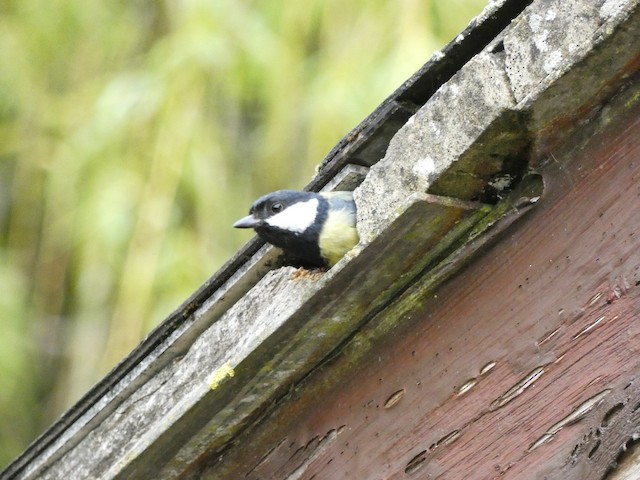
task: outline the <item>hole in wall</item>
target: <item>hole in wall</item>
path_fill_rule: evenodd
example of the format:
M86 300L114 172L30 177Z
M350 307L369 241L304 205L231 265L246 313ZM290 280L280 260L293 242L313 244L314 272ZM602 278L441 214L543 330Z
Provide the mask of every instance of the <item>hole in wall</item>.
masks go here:
M615 405L609 410L607 412L603 418L601 425L603 427L607 427L616 415L624 408L624 404L622 403L618 403Z
M600 446L601 445L601 441L599 440L597 440L593 448L589 451L588 456L589 459L591 459L595 453L596 453Z

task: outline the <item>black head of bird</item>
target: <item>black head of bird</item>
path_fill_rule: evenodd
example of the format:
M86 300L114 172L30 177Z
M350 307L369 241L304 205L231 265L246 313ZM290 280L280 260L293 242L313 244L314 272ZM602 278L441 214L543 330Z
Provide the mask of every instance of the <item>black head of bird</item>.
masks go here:
M282 250L290 257L309 267L331 267L348 251L359 242L356 227L356 206L351 192L344 191L319 193L287 190L280 190L261 197L252 206L248 215L234 223L234 228L253 228L260 237Z

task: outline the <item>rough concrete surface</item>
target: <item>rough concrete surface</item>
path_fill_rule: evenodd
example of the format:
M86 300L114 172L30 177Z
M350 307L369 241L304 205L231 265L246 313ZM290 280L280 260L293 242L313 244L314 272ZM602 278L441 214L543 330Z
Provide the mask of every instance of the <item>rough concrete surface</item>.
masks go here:
M558 119L571 119L588 108L596 108L599 102L637 69L640 58L640 11L637 0L559 2L552 0L536 0L504 31L503 52L494 45L470 61L421 108L392 139L385 157L370 169L370 173L354 195L358 208L358 228L361 240L366 244L394 218L394 209L400 199L412 193L426 192L446 172L457 168L455 164L471 151L474 158L506 157L514 152L506 152L496 155L482 136L494 122L511 111L514 115L512 124L523 122L520 141L508 140L521 148L533 139L540 130L549 129L553 135ZM463 169L460 175L473 177L474 172ZM513 131L518 133L520 126L515 124ZM501 126L502 131L510 130L508 126Z
M637 69L640 61L640 11L637 0L582 1L560 2L549 0L538 0L526 9L514 22L505 34L504 41L506 71L511 83L518 109L530 112L530 131L558 129L558 122L563 122L594 109Z
M369 243L397 214L397 207L409 194L426 192L431 184L465 152L491 124L496 119L508 108L513 108L514 104L501 59L490 53L484 53L474 58L457 74L437 91L435 95L400 130L392 140L384 158L371 168L367 177L354 194L358 208L358 231L362 243Z

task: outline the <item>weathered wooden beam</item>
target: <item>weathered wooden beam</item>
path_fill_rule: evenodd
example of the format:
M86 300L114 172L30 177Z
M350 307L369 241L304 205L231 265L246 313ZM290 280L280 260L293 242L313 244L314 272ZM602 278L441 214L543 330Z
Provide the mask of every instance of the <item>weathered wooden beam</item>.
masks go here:
M540 172L545 180L545 192L528 215L503 216L508 225L497 224L470 240L427 271L389 305L377 313L340 350L298 384L261 421L234 441L230 450L207 458L192 478L438 478L539 478L579 480L599 479L613 471L624 445L632 445L640 429L640 328L638 322L640 311L640 161L640 83L619 93L589 125L569 136ZM463 261L464 269L452 278L446 274Z

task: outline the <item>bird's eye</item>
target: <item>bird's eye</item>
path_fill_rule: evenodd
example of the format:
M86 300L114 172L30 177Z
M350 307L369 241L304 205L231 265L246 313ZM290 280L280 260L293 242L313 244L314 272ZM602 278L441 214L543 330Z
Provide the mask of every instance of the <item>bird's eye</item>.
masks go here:
M280 203L275 203L271 205L271 210L273 213L277 213L282 211L283 209L283 205Z

